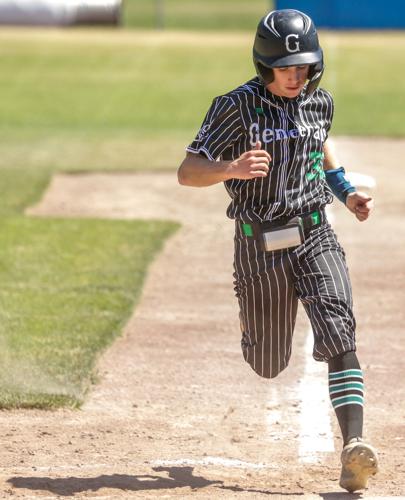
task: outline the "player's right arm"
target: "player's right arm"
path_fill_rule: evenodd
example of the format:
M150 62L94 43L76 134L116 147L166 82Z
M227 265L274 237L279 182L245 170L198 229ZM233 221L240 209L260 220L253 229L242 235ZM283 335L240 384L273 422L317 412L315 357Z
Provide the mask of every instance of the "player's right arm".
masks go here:
M217 183L232 179L241 179L246 180L253 179L257 177L266 177L269 171L269 164L271 160L269 153L261 149L261 144L259 140L253 149L242 154L239 158L229 161L213 161L201 154L188 152L178 170L178 180L180 184L188 186L199 187L209 186Z

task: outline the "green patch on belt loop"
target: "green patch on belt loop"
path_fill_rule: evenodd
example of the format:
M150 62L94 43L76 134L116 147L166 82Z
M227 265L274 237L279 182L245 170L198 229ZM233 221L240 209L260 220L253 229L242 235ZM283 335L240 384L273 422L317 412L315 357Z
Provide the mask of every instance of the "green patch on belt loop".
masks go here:
M311 218L313 225L321 224L320 223L320 215L319 211L316 211L311 214Z
M243 234L244 232L245 236L249 236L249 237L253 236L253 229L251 225L252 224L244 223L242 225Z
M262 116L264 113L264 112L263 108L260 107L256 107L255 110L257 113L257 114L261 114Z

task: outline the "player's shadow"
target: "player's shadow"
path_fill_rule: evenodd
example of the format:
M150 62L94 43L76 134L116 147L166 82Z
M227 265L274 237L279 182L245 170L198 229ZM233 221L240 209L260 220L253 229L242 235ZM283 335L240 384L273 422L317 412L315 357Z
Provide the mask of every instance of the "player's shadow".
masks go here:
M133 491L171 489L175 488L188 487L195 489L203 488L215 484L222 484L222 481L214 481L208 480L201 476L194 476L192 467L156 467L152 469L156 472L168 472L168 477L164 477L157 475L134 475L122 474L102 475L90 478L73 477L61 478L37 477L13 477L7 480L13 487L31 490L37 490L48 491L61 496L72 496L77 493L87 491L96 491L103 488Z
M341 492L337 492L333 493L320 493L319 496L324 500L354 500L358 499L363 498L362 494L355 493Z
M185 466L181 467L156 467L152 469L156 472L168 472L168 478L157 475L135 475L121 474L103 475L91 478L70 477L64 478L36 477L12 477L6 481L15 488L30 490L48 491L56 495L69 497L82 492L97 491L103 488L130 491L160 490L187 487L195 490L211 486L236 492L246 492L283 496L303 495L303 493L286 493L245 488L237 486L225 486L222 481L213 481L200 476L193 475L193 467Z

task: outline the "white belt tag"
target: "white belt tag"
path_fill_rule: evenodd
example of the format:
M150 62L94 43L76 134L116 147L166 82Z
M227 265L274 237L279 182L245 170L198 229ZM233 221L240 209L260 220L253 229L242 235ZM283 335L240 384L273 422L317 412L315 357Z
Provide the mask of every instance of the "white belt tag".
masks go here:
M300 227L297 225L292 226L276 229L269 231L263 232L262 235L264 242L264 247L266 251L273 251L293 247L299 246L302 242Z

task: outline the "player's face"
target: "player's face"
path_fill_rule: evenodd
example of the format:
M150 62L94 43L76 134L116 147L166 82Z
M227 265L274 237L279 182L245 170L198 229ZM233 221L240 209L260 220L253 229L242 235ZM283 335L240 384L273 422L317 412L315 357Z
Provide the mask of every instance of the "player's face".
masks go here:
M301 66L295 66L280 68L273 68L274 78L273 82L267 85L268 90L274 94L279 96L291 98L297 97L302 90L308 77L309 65L305 65Z

